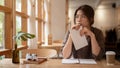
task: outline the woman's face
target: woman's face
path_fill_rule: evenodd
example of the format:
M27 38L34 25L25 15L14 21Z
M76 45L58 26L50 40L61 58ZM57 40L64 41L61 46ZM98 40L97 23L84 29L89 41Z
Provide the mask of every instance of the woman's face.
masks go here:
M88 28L90 27L89 21L87 17L88 16L85 16L82 10L78 10L76 16L75 15L75 20L76 24L79 24L85 27L89 27Z

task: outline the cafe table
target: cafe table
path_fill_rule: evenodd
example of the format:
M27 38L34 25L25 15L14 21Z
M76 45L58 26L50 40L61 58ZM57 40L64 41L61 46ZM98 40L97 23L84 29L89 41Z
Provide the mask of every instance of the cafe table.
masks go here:
M0 61L0 68L120 68L120 62L118 61L117 60L115 65L108 65L106 64L106 60L105 59L100 61L95 61L98 63L96 64L64 64L62 63L62 59L46 59L48 60L39 64L25 64L22 62L26 59L20 59L20 63L18 64L14 64L12 63L12 59L7 58L9 59L6 58L1 60Z

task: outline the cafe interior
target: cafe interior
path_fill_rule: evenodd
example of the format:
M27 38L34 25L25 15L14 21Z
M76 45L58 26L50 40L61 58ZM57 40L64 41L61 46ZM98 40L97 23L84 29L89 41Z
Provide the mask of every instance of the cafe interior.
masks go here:
M58 67L65 68L63 67L70 68L98 68L110 68L114 67L115 68L119 68L120 66L120 0L0 0L0 68L49 68L47 67L54 68ZM80 6L85 4L88 5L92 6L95 12L94 20L94 24L92 26L97 28L101 30L103 33L105 41L104 43L105 45L105 52L108 51L114 51L115 53L115 64L113 65L107 65L106 53L105 55L104 53L103 59L100 61L96 61L96 64L90 64L68 63L66 64L62 62L63 58L62 51L64 38L68 30L72 29L71 28L74 24L74 13L76 9ZM38 61L27 61L30 57L27 55L31 55L35 57L41 59ZM17 57L19 61L18 63L14 63L14 58L15 58ZM20 55L16 56L13 57L15 53ZM14 53L12 53L16 50L18 50ZM17 42L16 38L18 38ZM70 62L72 61L67 61Z

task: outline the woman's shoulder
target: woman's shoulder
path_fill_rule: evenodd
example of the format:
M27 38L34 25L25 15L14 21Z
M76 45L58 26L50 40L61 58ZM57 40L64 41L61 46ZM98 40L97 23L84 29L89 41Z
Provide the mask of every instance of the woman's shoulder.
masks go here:
M102 29L101 31L100 29L95 27L91 27L92 31L95 33L102 33Z

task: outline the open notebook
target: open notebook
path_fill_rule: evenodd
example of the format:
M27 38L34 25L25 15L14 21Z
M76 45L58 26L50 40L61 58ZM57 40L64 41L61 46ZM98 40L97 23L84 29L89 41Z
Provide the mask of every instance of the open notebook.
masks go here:
M85 35L81 36L80 35L80 31L82 29L82 25L79 29L79 30L71 29L70 32L72 40L74 44L76 50L77 50L88 45L87 39L86 39Z
M65 64L77 64L75 63L82 64L97 64L95 60L93 59L62 59L62 63Z

